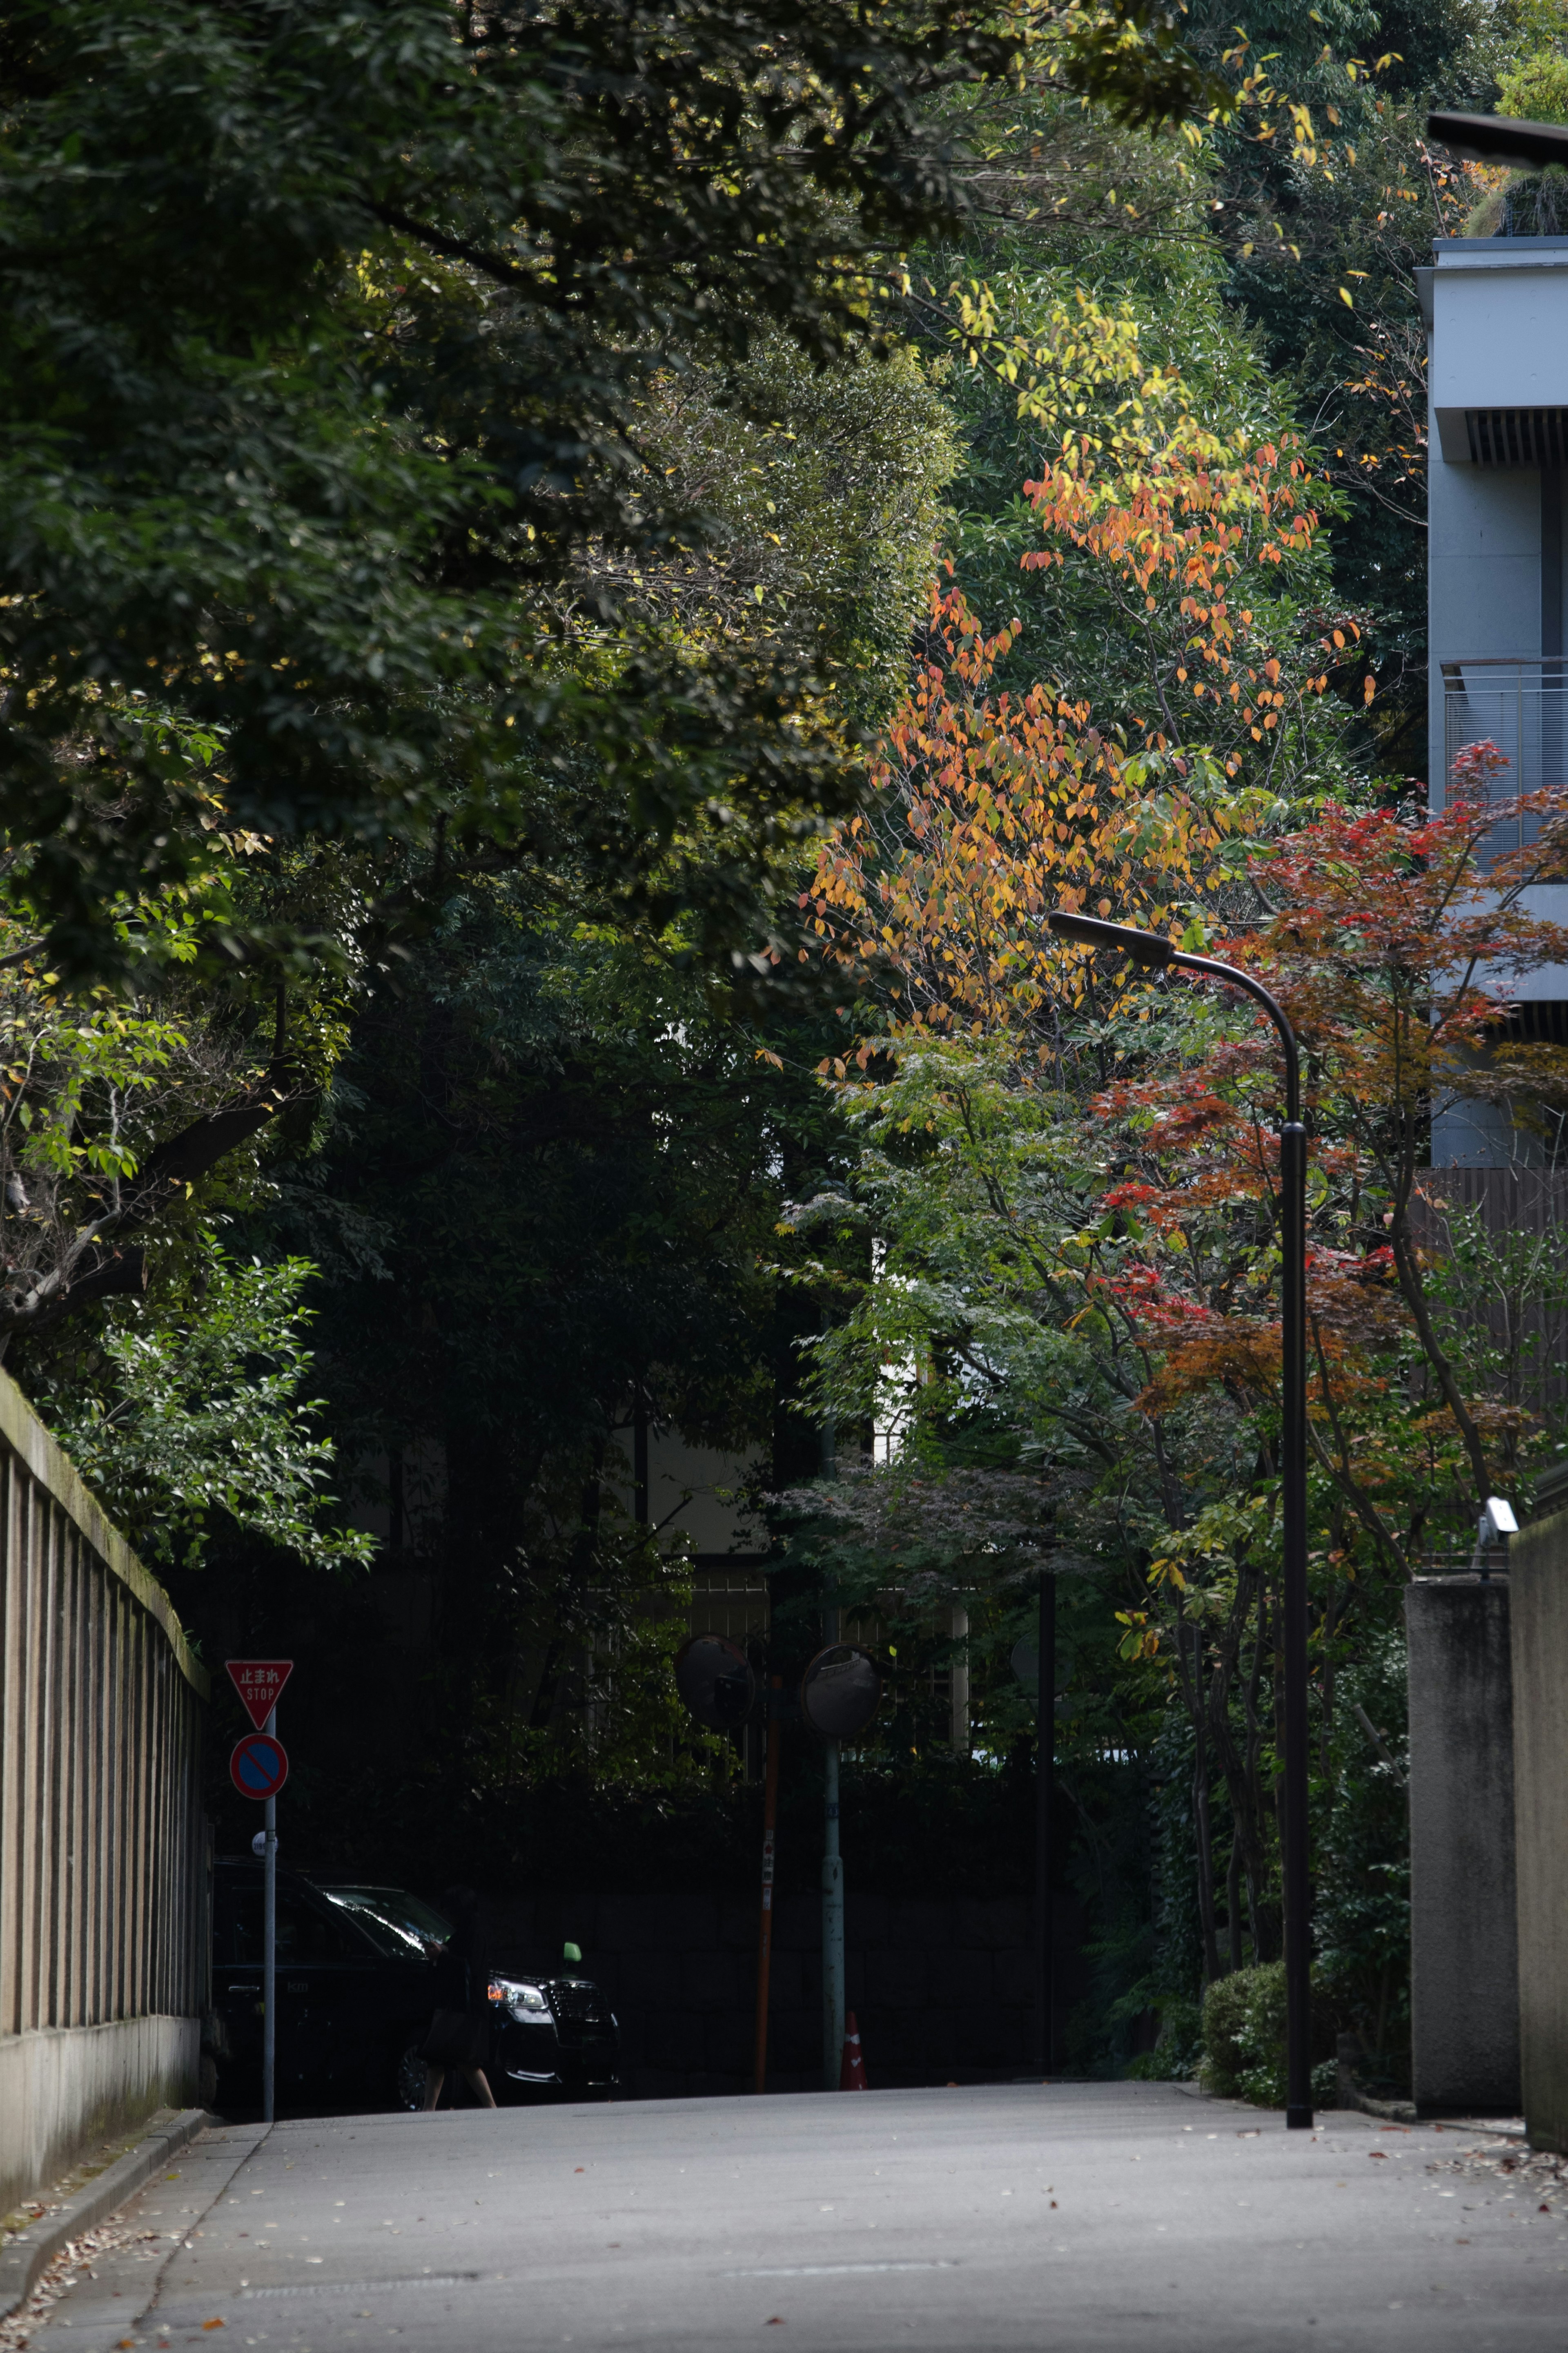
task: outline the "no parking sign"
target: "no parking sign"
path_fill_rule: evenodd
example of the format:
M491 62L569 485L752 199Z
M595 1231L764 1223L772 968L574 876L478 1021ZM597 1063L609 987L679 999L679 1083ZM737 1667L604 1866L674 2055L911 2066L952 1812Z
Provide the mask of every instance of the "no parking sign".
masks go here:
M253 1733L241 1739L232 1751L229 1767L232 1783L243 1797L262 1800L275 1797L288 1778L289 1762L285 1750L276 1738L264 1733Z

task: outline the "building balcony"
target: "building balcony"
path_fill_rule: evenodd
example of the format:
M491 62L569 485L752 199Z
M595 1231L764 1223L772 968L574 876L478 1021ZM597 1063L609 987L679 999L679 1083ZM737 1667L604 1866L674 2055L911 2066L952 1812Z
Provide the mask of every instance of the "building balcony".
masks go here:
M1568 657L1487 658L1442 662L1444 729L1444 806L1476 797L1476 786L1456 785L1455 763L1465 748L1489 741L1510 764L1489 780L1489 797L1500 801L1542 790L1568 786ZM1539 832L1539 818L1528 814L1501 821L1488 838L1482 854L1486 861L1528 845Z

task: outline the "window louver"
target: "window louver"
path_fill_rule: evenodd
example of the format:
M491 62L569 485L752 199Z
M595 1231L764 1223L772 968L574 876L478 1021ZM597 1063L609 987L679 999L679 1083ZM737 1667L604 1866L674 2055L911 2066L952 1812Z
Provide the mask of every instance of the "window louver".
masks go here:
M1561 1047L1568 1043L1568 1000L1533 1000L1513 1003L1500 1020L1489 1026L1489 1034L1496 1042L1511 1045L1540 1044Z
M1568 408L1467 410L1466 421L1471 461L1478 466L1549 468L1568 466Z

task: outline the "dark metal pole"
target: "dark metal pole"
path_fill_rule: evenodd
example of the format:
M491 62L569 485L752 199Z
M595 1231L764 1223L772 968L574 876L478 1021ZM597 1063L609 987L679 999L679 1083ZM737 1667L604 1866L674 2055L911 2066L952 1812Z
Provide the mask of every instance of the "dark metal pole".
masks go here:
M1049 1573L1042 1577L1038 1598L1037 1662L1038 1672L1036 1850L1037 1933L1037 1988L1035 2059L1042 2076L1050 2073L1054 2052L1053 1981L1054 1930L1051 1877L1051 1808L1054 1775L1056 1622L1056 1577Z
M1281 1135L1282 1314L1282 1472L1285 1715L1283 1863L1287 2010L1287 2126L1311 2127L1310 1873L1307 1811L1309 1781L1305 1334L1305 1229L1306 1132L1300 1121L1287 1124Z
M830 2092L839 2090L845 2039L846 1992L844 1925L844 1879L840 1843L840 1778L841 1742L835 1737L824 1740L825 1849L822 1871L822 1940L824 2087ZM825 1608L823 1621L824 1645L837 1645L840 1638L840 1616L836 1605Z
M265 1800L263 2003L263 2121L269 2125L275 2120L276 1992L276 1797ZM276 1707L268 1711L266 1728L268 1735L276 1738Z
M773 1906L775 1842L782 1730L781 1713L782 1678L775 1675L770 1681L765 1714L766 1752L764 1791L763 1862L759 1937L754 2048L753 2089L758 2095L764 2094L766 2080Z
M1284 1731L1282 1857L1287 2010L1287 2127L1311 2128L1311 2075L1308 1672L1306 1346L1305 1277L1307 1136L1301 1114L1299 1053L1293 1029L1278 1000L1249 976L1215 960L1177 952L1170 961L1238 987L1265 1007L1279 1033L1286 1064L1286 1118L1280 1132L1282 1306L1281 1485L1283 1569Z

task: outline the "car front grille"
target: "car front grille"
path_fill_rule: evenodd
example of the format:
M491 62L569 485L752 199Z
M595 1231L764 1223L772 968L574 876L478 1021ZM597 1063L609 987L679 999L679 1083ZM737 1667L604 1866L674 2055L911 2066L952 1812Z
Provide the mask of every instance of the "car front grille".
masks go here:
M552 1982L549 1989L551 2002L557 2019L561 2023L607 2029L610 2025L610 2012L598 1988L591 1983L568 1980Z

